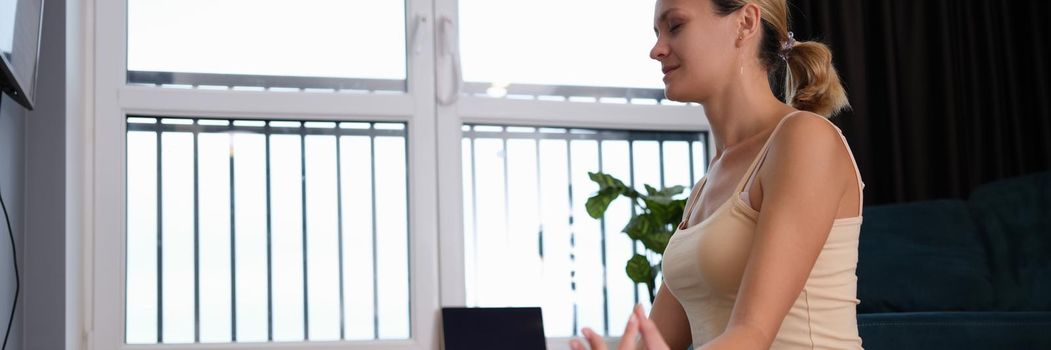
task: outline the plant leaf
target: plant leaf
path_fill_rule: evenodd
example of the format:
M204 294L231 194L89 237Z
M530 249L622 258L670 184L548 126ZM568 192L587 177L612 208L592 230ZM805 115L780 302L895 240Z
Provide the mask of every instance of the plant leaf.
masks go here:
M636 254L626 263L626 271L630 279L637 284L640 283L646 283L654 278L652 268L648 260L644 255Z
M641 197L645 197L640 193L638 192L634 189L630 187L624 187L621 192L621 194L634 200Z
M647 192L647 196L651 197L659 194L660 192L655 188L647 184L644 184L644 188L645 188Z
M622 181L610 175L600 172L588 172L589 178L594 182L598 184L600 188L599 190L600 192L608 188L616 188L618 192L627 187Z
M658 193L646 198L650 201L661 204L662 205L666 205L672 201L673 199L660 193Z
M661 202L654 199L654 197L651 197L643 200L647 208L654 218L654 222L659 224L667 222L667 218L670 214L673 209L667 205L671 202Z
M671 237L672 237L672 232L662 231L652 233L643 237L642 241L645 247L651 250L660 254L664 254L666 248Z
M676 185L676 186L665 188L661 191L660 192L661 194L666 196L670 198L680 194L685 190L685 187L680 185Z
M677 200L673 200L670 204L670 209L667 220L671 225L677 226L682 219L686 204L687 199L681 199Z
M598 193L588 199L585 205L588 213L592 218L597 219L602 218L610 203L617 198L621 194L617 188L610 187L599 191Z
M645 236L658 229L653 220L653 217L651 213L641 213L632 218L622 231L626 233L631 239L640 240L644 238Z

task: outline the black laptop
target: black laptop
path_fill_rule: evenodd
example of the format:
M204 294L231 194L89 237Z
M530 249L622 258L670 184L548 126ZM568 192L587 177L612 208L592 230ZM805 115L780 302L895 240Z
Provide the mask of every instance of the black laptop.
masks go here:
M514 308L469 308L447 307L442 309L442 319L445 350L476 350L489 349L512 350L546 350L546 344L540 307Z

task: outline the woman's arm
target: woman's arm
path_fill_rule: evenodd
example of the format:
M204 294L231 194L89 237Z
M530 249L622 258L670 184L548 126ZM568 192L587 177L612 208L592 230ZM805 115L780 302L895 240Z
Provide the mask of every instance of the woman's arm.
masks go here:
M686 349L692 342L692 337L690 328L686 314L683 308L676 298L671 294L666 285L662 283L657 293L649 314L649 319L653 321L662 336L667 343L670 349ZM639 342L636 349L646 349L644 342Z
M771 346L784 318L799 295L826 241L837 212L840 200L849 183L848 173L853 173L846 151L835 128L819 116L807 114L794 116L784 122L783 131L774 136L766 163L760 171L759 181L762 188L762 203L755 234L747 263L734 307L726 331L701 349L767 349Z

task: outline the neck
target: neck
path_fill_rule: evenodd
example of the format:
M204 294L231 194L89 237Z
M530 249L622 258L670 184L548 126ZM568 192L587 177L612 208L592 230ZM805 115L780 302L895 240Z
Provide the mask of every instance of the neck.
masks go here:
M749 79L741 79L732 84L709 100L701 102L710 125L716 149L715 159L720 159L723 152L770 130L779 122L781 117L794 110L775 97L770 89L764 71L761 76L754 76Z

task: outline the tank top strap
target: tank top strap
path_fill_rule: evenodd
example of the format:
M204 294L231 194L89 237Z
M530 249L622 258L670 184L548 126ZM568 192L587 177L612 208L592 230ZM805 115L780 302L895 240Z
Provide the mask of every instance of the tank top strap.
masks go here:
M858 216L862 216L864 201L863 203L864 193L864 189L865 185L862 179L858 165L852 151L849 146L849 144L842 132L837 126L836 128L841 139L842 143L846 148L847 152L850 157L858 186Z
M708 177L706 173L701 179L695 186L691 191L690 195L688 196L686 205L682 214L680 223L677 227L677 229L685 229L690 214L698 199L699 199L699 195L705 185Z
M769 137L758 155L751 165L746 173L747 175L742 180L738 187L735 195L740 196L742 192L747 193L754 182L754 178L766 157L768 153L771 141L785 120L793 114L800 111L796 111L784 116ZM859 199L858 216L862 215L863 202L864 194L863 190L865 186L862 180L856 160L850 149L849 144L839 128L826 118L820 118L833 126L839 134L842 143L850 157L858 186Z
M864 187L865 186L863 181L855 158L851 150L848 142L843 134L841 129L830 120L826 118L820 118L834 127L840 138L842 144L850 158L858 186L858 203L859 201L858 210L858 217L862 216L863 209Z
M792 115L802 111L798 110L789 113L782 117L771 133L745 173L746 174L741 180L737 186L734 193L735 196L739 196L741 192L746 192L751 188L752 180L763 162L768 152L772 140L786 120Z

